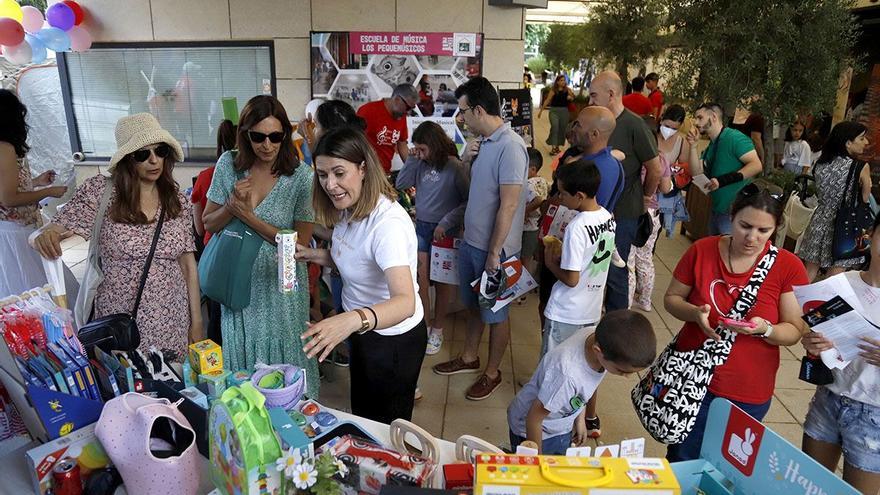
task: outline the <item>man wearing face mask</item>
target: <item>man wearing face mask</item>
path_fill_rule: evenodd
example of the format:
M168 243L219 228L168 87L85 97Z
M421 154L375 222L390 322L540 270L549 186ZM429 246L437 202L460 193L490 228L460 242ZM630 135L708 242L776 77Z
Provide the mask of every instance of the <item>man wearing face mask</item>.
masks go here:
M709 228L709 235L730 234L732 228L730 212L730 206L739 191L762 171L762 165L751 139L740 132L723 126L723 109L716 103L704 103L695 110L694 124L687 136L687 141L690 145L689 160L691 175L705 174L710 180L708 188L712 203L712 211ZM700 158L695 145L700 136L709 138L711 142Z
M400 84L393 89L391 97L364 104L357 111L357 115L364 119L367 124L366 134L369 141L376 151L379 157L386 174L390 174L394 153L398 154L404 163L408 157L408 132L406 118L416 106L419 99L418 93L414 86L407 84Z

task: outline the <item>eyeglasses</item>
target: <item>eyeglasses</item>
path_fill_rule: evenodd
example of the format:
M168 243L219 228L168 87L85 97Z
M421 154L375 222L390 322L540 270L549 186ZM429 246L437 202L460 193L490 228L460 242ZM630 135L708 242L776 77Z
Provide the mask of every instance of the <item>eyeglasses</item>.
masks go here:
M262 143L268 138L270 142L276 144L281 143L285 136L284 132L273 132L268 134L262 133L255 131L248 131L247 133L249 138L252 143Z
M398 96L398 97L404 104L408 113L415 109L417 105L410 105L402 96Z
M469 106L471 107L467 107L463 108L459 107L459 115L463 115L466 112L470 110L470 111L474 111L477 107L473 106Z
M774 191L769 188L763 188L758 185L754 183L750 183L741 189L739 193L741 195L744 197L750 197L760 193L764 192L777 202L781 203L783 199L784 194L778 191Z
M139 163L148 161L153 152L158 158L162 159L166 158L171 152L171 147L167 144L163 144L151 149L140 149L130 154L134 161Z

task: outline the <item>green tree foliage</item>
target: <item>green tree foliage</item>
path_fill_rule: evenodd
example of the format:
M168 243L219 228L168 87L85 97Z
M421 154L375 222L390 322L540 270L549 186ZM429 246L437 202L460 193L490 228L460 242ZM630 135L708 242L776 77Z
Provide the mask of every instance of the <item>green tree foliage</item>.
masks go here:
M673 48L668 51L665 69L666 88L671 95L692 103L709 100L718 101L728 112L740 105L760 112L775 123L790 123L795 116L827 110L833 106L841 70L852 63L851 53L858 36L858 23L850 11L852 0L780 0L769 2L765 0L667 0Z
M527 60L526 65L532 73L538 79L541 75L548 67L547 61L543 55L538 55Z
M525 51L530 53L539 52L542 45L546 40L550 32L550 28L548 24L544 23L526 23L525 40Z
M589 24L593 30L596 55L600 64L614 66L618 72L626 77L628 66L642 64L661 53L665 47L665 41L661 33L666 14L662 0L616 0L605 2L597 2L593 4Z
M552 69L558 69L578 67L580 59L586 58L591 59L595 57L595 46L592 27L588 24L551 24L549 33L541 48L541 52L546 58Z

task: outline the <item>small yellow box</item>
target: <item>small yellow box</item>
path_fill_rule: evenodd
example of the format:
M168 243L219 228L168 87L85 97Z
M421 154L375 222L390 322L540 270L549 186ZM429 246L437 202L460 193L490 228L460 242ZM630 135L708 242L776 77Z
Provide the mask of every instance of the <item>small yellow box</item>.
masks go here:
M610 493L616 494L625 493L652 495L681 495L680 486L669 464L665 459L649 458L621 458L599 457L590 458L558 456L523 456L499 454L478 454L476 463L474 495L596 495Z
M193 371L197 374L204 374L223 369L223 360L221 347L210 339L208 339L189 345L189 358Z

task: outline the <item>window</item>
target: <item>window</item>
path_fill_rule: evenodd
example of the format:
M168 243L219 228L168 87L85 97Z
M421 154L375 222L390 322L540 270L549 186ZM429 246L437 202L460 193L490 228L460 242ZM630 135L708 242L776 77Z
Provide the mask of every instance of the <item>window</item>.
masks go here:
M273 42L248 42L97 44L85 53L59 53L59 67L68 122L76 122L69 127L73 152L82 152L87 159L108 159L116 150L114 130L119 117L149 111L182 145L186 159L190 161L211 161L215 159L216 129L224 117L224 102L229 107L229 99L234 98L239 110L254 95L275 93Z

